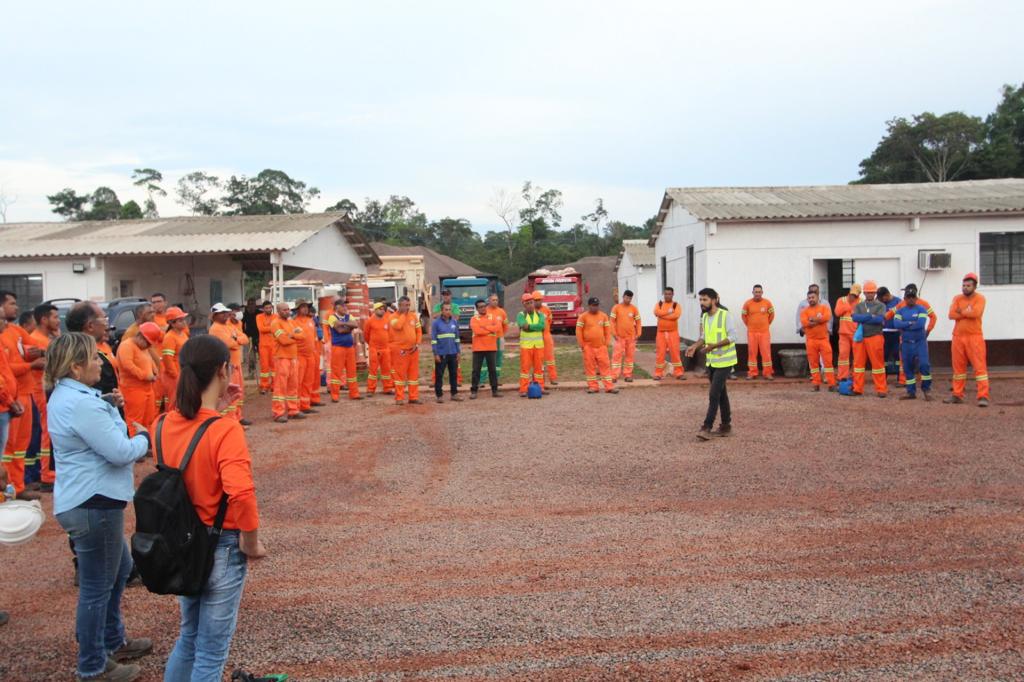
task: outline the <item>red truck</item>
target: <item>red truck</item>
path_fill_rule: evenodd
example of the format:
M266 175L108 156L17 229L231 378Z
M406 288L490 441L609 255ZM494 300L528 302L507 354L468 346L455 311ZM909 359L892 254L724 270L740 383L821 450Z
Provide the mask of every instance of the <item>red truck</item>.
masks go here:
M567 330L574 333L578 317L584 311L584 296L589 293L589 285L584 280L582 274L571 267L555 271L539 270L527 276L524 293L531 293L537 289L544 294L544 302L552 311L552 330Z

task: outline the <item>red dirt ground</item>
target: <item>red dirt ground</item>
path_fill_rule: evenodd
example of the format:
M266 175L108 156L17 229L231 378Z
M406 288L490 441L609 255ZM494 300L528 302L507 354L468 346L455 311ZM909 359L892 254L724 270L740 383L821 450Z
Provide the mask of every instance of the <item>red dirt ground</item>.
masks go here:
M806 385L731 382L735 436L700 444L693 437L706 404L705 383L694 377L684 385L651 388L627 387L616 397L560 388L540 402L515 398L397 408L386 398L327 406L316 418L287 425L270 424L265 397L249 403L259 420L250 432L268 559L252 565L229 665L260 672L288 672L295 680L432 678L591 679L1020 679L1024 674L1024 467L1022 459L1024 381L998 381L992 388L997 404L987 409L808 393ZM4 680L70 680L74 667L72 566L59 526L50 519L35 541L18 549L0 548L3 570L0 604L12 616L0 631L0 677ZM130 634L154 638L157 651L143 662L147 679L157 680L177 632L175 601L133 587L124 598Z

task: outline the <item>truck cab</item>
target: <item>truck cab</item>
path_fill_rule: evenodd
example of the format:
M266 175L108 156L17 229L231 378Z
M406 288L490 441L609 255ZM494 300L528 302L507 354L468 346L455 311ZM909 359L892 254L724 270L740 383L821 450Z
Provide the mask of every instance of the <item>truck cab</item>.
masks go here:
M552 312L552 330L574 331L578 319L583 310L583 298L589 291L589 285L583 279L583 275L571 268L559 271L538 271L528 275L524 293L539 291L544 295L544 303Z
M495 294L499 295L499 304L504 305L503 295L504 288L496 275L465 275L461 276L440 276L440 291L450 290L452 294L452 302L460 307L459 322L460 333L464 335L470 334L470 321L475 313L475 301L481 299L486 301L490 295Z

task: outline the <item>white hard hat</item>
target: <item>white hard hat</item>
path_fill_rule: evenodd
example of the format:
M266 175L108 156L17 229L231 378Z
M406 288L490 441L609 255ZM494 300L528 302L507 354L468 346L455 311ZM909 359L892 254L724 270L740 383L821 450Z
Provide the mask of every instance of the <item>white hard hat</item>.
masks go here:
M39 501L11 500L0 505L0 544L7 545L17 545L28 541L38 532L44 521L45 516Z

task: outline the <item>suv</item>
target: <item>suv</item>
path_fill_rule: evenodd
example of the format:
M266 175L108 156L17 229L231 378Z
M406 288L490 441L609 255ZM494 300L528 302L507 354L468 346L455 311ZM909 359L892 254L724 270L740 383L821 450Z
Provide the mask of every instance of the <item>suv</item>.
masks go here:
M139 298L119 298L111 301L107 304L106 311L110 333L110 345L115 352L123 334L135 321L135 312L137 308L150 303L147 299Z

